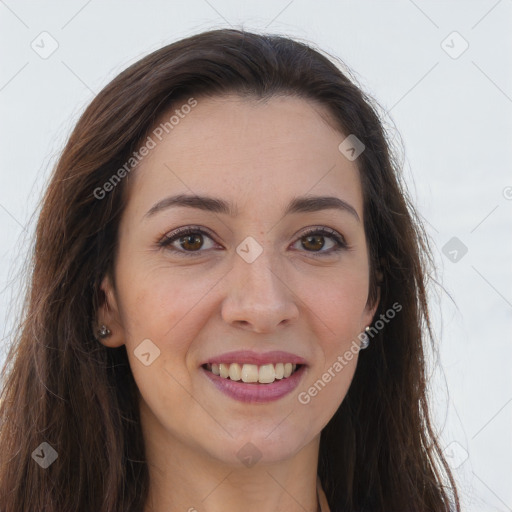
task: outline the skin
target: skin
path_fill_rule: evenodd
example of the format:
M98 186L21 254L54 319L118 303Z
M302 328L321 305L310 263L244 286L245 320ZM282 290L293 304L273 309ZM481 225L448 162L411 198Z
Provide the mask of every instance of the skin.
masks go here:
M106 297L97 318L111 329L112 335L101 342L110 347L125 345L139 393L142 426L150 473L150 495L144 512L260 510L316 511L316 480L320 434L345 397L357 364L357 354L307 405L298 402L298 393L306 391L343 355L371 321L378 304L368 305L369 261L363 222L363 198L358 168L337 149L345 136L333 127L322 105L290 96L274 97L264 102L230 95L211 99L198 98L198 104L143 161L131 177L127 205L121 219L114 281L107 275L101 285ZM297 389L279 400L263 404L245 404L220 393L203 374L200 364L214 355L241 349L260 351L283 350L305 357L308 367ZM234 202L240 211L236 217L184 207L166 208L149 217L144 216L159 200L178 193L210 195ZM359 222L351 213L333 209L282 216L283 209L294 196L305 195L333 195L349 203L357 211ZM191 258L158 246L158 241L178 227L199 225L213 234L181 246L179 239L172 244L179 251L201 246ZM308 243L303 234L310 227L329 227L343 236L350 248L327 254L337 243L329 236ZM250 264L237 254L236 247L250 235L264 248L262 254ZM160 355L146 367L133 352L147 338L160 349ZM247 442L255 446L262 458L254 465L246 468L236 454Z

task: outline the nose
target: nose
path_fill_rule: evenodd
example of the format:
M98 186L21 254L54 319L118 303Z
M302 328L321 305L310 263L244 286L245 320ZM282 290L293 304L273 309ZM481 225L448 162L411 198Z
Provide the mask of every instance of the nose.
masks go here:
M290 323L298 317L299 313L296 303L296 297L282 272L273 263L270 250L264 250L254 262L248 263L236 254L234 258L234 268L227 275L227 293L222 305L222 318L228 324L258 333L273 333L276 328Z

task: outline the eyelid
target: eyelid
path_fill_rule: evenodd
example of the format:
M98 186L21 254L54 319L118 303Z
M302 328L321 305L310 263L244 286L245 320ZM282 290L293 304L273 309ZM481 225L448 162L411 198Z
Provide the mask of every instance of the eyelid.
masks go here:
M173 250L178 253L192 255L194 254L194 251L184 251L170 247L169 247L172 243L180 238L189 234L198 234L205 235L209 238L216 243L213 235L208 229L201 226L193 225L188 225L176 229L170 232L166 232L163 236L159 237L157 244L159 247L166 248ZM200 253L205 251L195 251L195 253Z
M341 251L346 250L350 250L351 248L346 241L344 236L335 229L326 226L316 225L318 226L309 227L299 235L292 245L295 245L302 238L312 235L318 235L326 238L330 238L334 241L335 245L334 247L326 251L307 251L303 250L299 252L304 252L315 257L321 257L328 256L339 253Z
M323 235L326 233L331 237L335 239L340 243L346 246L348 246L344 236L336 230L332 228L325 226L316 226L306 229L299 237L299 239L310 234L319 232Z

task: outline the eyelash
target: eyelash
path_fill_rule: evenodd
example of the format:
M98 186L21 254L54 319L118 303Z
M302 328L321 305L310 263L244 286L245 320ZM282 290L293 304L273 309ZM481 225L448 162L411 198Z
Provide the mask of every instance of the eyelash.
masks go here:
M195 234L206 235L208 238L213 239L210 234L201 228L194 226L188 226L177 230L164 236L158 243L159 247L168 249L180 255L188 257L195 257L199 255L204 251L199 250L195 251L186 251L182 249L178 249L170 246L173 242L188 235ZM337 245L327 251L305 251L315 257L329 255L344 250L350 249L344 238L335 231L330 228L323 227L321 228L312 228L305 232L297 239L299 240L308 236L317 235L325 236L334 240Z

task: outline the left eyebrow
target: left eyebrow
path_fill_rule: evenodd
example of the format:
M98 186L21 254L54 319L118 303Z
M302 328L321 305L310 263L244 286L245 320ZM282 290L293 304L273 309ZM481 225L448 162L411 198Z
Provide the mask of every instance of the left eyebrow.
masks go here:
M161 200L157 203L146 213L144 217L150 217L158 212L171 207L183 207L194 208L217 213L225 214L233 217L238 215L238 208L233 204L222 199L206 196L179 194L181 195L170 196ZM284 215L299 213L315 212L330 209L335 209L350 213L360 223L360 218L354 207L347 202L335 196L299 196L292 199L284 211Z
M294 198L289 204L285 211L285 215L292 213L299 213L314 212L329 209L337 209L349 213L356 218L359 223L360 219L358 214L354 207L345 201L335 196L300 196Z

